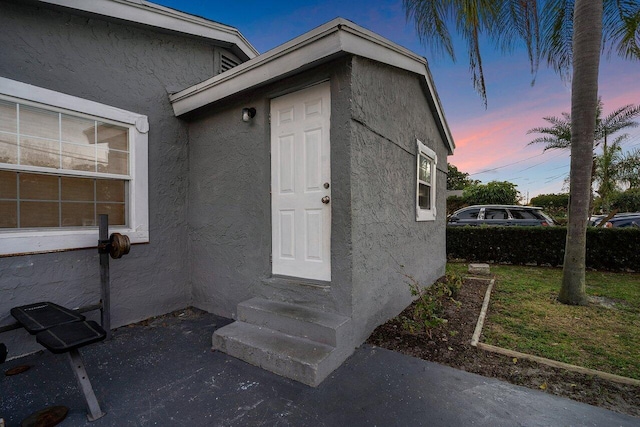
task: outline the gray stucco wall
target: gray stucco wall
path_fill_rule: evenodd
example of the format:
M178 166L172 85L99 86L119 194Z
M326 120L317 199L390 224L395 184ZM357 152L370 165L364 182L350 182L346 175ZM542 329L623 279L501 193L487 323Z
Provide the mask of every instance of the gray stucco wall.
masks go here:
M12 3L2 2L0 6L0 47L0 76L24 82L146 115L149 119L149 183L150 244L134 246L128 256L111 262L112 323L114 327L168 312L189 305L191 292L188 275L187 240L188 139L187 123L175 118L167 94L192 85L213 75L212 47L200 41L59 11ZM97 249L0 258L0 325L13 322L9 312L11 307L48 299L72 308L95 303L99 300L99 269ZM11 357L40 347L22 330L1 335L0 340L8 344Z
M191 118L190 137L190 156L189 229L193 293L193 305L226 317L234 317L238 303L258 295L276 299L307 304L332 311L350 314L351 307L350 216L349 162L350 142L350 85L350 63L346 57L300 74L226 100L222 104ZM271 279L271 265L270 128L268 118L271 98L275 97L327 79L331 81L331 156L332 178L332 281L330 289L323 292L308 286ZM242 107L256 107L256 116L249 124L241 121Z
M444 273L446 253L445 244L445 223L447 150L438 132L420 81L422 77L399 69L355 56L352 67L351 175L353 268L353 320L356 343L363 342L377 325L398 314L411 300L407 275L424 285L430 285ZM436 183L437 191L436 205L437 215L436 221L417 222L415 201L416 181L416 137L435 151L438 158Z

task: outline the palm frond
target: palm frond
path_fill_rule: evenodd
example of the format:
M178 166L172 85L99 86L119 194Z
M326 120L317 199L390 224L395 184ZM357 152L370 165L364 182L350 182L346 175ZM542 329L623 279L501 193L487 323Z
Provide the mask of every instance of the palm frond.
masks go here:
M640 3L636 0L605 0L603 12L603 50L609 58L614 51L621 57L627 59L640 59Z
M474 88L482 98L485 109L487 106L487 101L486 88L482 58L480 47L480 39L483 34L491 34L494 30L498 18L500 2L493 0L457 0L456 3L457 8L456 12L456 26L458 31L463 37L467 43L469 59L469 67L472 74L472 79Z
M640 105L629 104L615 110L602 119L599 127L601 132L606 132L607 136L626 128L633 128L638 126L638 123L634 119L640 116Z
M528 143L528 145L536 143L544 143L545 145L543 152L551 149L566 149L571 147L571 118L569 114L563 112L562 117L550 116L542 118L552 125L548 127L538 127L530 129L526 134L536 133L545 134L545 136L539 137Z
M499 13L503 3L507 0L403 0L407 20L413 19L420 40L431 47L433 53L439 54L446 53L455 61L455 56L450 31L448 26L454 24L458 33L462 36L467 45L470 71L472 75L474 89L479 93L486 108L487 104L486 88L480 42L482 36L495 34L499 25ZM518 0L535 3L537 0Z
M492 30L492 35L495 39L500 49L504 52L512 52L519 44L520 40L524 40L527 51L534 83L540 60L540 18L538 4L538 0L518 0L516 1L503 1L500 8L496 25Z
M526 46L534 82L540 61L544 59L566 82L570 79L573 63L573 17L576 0L403 0L407 20L414 20L419 40L430 48L435 55L445 54L456 60L451 34L452 25L467 44L470 71L475 90L479 93L486 108L487 98L482 56L479 39L484 36L489 36L503 52L513 51L522 41ZM640 0L603 0L603 51L610 55L614 52L625 59L640 59Z
M565 81L569 80L573 57L572 41L573 35L573 16L574 0L548 0L545 4L541 18L542 23L541 40L541 51L547 62Z
M570 148L570 142L560 138L551 136L543 136L534 139L527 144L528 145L536 144L540 143L544 144L543 152L552 149L566 149Z
M469 68L472 75L472 79L474 88L480 95L483 101L485 108L487 107L487 103L486 88L482 64L482 60L479 43L479 31L477 27L467 28L469 36L467 38L469 57Z
M630 135L625 133L616 137L611 144L612 147L620 147L620 146L624 141L628 139Z
M447 21L452 15L452 1L410 0L403 0L407 20L413 20L415 25L417 34L421 43L429 46L433 54L438 55L448 54L454 62L456 60L451 35L447 26Z

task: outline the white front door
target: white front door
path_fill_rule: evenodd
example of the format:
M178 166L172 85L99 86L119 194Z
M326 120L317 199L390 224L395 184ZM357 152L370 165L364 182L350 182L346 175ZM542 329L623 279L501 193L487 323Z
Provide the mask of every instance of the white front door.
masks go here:
M271 181L272 203L272 270L274 274L327 281L331 280L330 249L331 225L330 150L330 86L327 82L271 100Z

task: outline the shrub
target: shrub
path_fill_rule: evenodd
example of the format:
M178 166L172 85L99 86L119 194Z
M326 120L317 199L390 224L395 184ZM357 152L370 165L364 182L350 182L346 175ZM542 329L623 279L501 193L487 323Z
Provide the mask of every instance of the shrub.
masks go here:
M543 208L545 212L551 215L557 221L566 217L569 200L569 194L543 194L532 198L530 202L532 206L538 206Z
M413 311L410 317L402 316L402 324L404 329L413 334L425 333L431 338L431 329L447 322L446 318L442 317L444 310L444 305L447 300L454 300L458 293L462 285L463 281L462 277L456 274L448 274L429 287L423 287L414 279L408 276L411 293L416 299L413 306Z
M632 188L623 192L615 194L612 199L611 205L612 209L618 209L619 212L640 212L640 188Z
M516 189L516 185L506 181L502 182L496 181L492 181L487 184L477 184L469 186L464 189L463 196L464 201L469 205L488 204L502 204L513 205L517 204L519 193Z
M531 205L541 207L548 210L560 208L566 210L569 202L569 194L544 194L536 196L531 199Z
M507 263L523 265L527 264L561 266L563 262L566 237L566 227L447 227L447 255L449 259L466 259L466 261ZM586 267L594 269L615 271L624 270L640 271L640 252L637 247L640 240L640 230L633 228L616 229L588 228L587 235Z

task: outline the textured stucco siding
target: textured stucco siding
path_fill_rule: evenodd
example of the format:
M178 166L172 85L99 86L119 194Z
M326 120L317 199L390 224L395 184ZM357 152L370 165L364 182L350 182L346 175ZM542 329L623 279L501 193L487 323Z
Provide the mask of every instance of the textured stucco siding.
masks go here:
M352 69L352 127L351 172L353 264L353 320L356 340L363 341L377 325L400 312L411 300L408 284L409 276L424 285L429 285L444 273L446 253L445 248L445 200L447 149L438 132L420 81L423 77L399 69L355 56ZM437 221L416 222L416 137L435 151L438 157L436 187Z
M271 98L329 79L331 83L331 103L332 231L332 281L324 309L346 313L350 313L350 227L349 158L350 144L349 63L347 59L339 59L328 64L252 91L245 92L191 118L190 137L190 160L189 225L191 269L193 289L193 305L222 316L235 317L237 303L258 295L293 302L313 302L316 296L311 288L270 281L271 273L271 204L270 187L271 179L269 111ZM257 111L256 117L248 124L241 121L242 107L254 107Z
M195 121L190 128L190 166L189 177L191 184L189 191L190 206L189 212L190 265L192 276L194 305L220 315L231 317L237 303L251 297L250 291L260 278L266 275L269 268L270 228L265 225L269 223L269 191L270 185L269 162L267 101L259 97L247 96L244 104L236 105L216 112L204 119ZM241 121L242 106L251 106L257 109L256 117L248 124Z
M85 16L3 1L0 5L0 44L3 48L0 57L0 76L124 109L149 116L149 194L150 244L134 245L127 257L111 261L112 321L114 327L168 312L190 304L190 290L187 258L188 124L174 117L167 93L193 85L213 75L212 47L198 41ZM99 265L97 249L0 258L0 324L12 323L9 308L46 299L74 308L99 301ZM22 330L1 335L0 340L8 344L11 357L40 347Z

